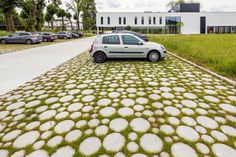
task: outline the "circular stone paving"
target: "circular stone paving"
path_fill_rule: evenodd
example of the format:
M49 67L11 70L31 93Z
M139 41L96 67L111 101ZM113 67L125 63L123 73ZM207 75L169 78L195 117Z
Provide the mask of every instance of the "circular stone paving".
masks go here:
M55 153L53 153L51 157L73 157L73 156L75 152L75 151L72 147L68 146L63 146L65 147L62 147L58 149L57 149Z
M182 143L176 143L171 146L171 150L173 157L183 157L183 154L187 155L189 157L198 157L198 155L197 155L195 150L193 148L186 144Z
M144 134L140 139L140 146L146 151L152 153L157 153L161 151L163 146L163 142L162 141L157 135L153 134Z
M103 146L107 151L112 152L119 152L117 151L121 150L125 143L125 139L124 136L118 133L113 133L108 135L104 138L103 142Z
M133 106L135 103L135 101L131 99L123 99L121 102L122 105L127 106Z
M70 131L73 127L75 125L74 121L70 120L67 120L63 121L57 124L55 127L54 131L59 134L65 133Z
M110 127L113 131L118 132L120 132L124 130L126 127L127 129L128 123L128 121L124 119L120 118L118 118L113 120L110 122L109 129Z
M218 127L218 123L214 120L208 117L204 116L198 116L197 118L197 122L204 127L211 129L216 129Z
M23 148L34 143L38 138L40 135L41 134L37 131L32 131L28 132L20 136L14 141L13 146L17 148Z
M220 108L228 112L232 113L236 113L236 107L229 104L220 104L220 106L219 104Z
M188 126L178 126L177 129L177 131L176 131L178 135L186 140L194 142L198 140L199 140L200 137L198 133L192 128Z
M99 111L99 114L104 117L109 117L116 113L116 109L112 107L106 107L102 109Z
M142 118L135 118L137 119L133 119L130 123L131 128L135 131L138 132L146 132L150 127L150 123L146 120Z
M235 149L228 146L224 144L220 144L216 143L217 144L213 144L212 149L213 153L218 157L235 157L236 155L236 151Z
M102 99L101 99L96 103L100 106L108 106L112 101L110 99L106 98Z
M91 137L89 138L88 138L83 141L82 142L79 147L79 152L87 156L89 156L97 152L97 150L98 152L101 146L101 142L99 138L95 137Z

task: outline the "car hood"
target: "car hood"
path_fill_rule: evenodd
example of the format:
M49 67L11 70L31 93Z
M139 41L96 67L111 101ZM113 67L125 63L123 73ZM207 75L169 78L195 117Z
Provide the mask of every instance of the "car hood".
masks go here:
M153 42L146 42L146 45L153 46L161 46L163 45Z

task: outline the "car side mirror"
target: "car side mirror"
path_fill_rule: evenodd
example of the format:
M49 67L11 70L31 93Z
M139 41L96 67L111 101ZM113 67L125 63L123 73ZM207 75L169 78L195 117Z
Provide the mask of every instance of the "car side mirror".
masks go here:
M9 35L9 37L12 37L12 35Z
M144 44L140 41L139 40L138 45L142 45Z

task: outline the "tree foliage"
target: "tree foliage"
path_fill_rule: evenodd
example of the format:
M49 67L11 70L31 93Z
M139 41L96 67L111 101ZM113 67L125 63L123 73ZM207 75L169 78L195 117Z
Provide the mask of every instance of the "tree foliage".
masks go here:
M83 28L86 30L90 30L95 29L96 25L96 15L97 11L96 8L96 4L94 0L83 0L83 4L82 8L83 14L82 13L83 21Z
M5 21L6 29L6 31L12 32L15 31L15 25L13 19L13 15L15 8L16 7L20 7L22 5L23 1L24 0L0 0L0 10L3 12Z
M59 8L57 12L57 16L62 19L62 30L64 31L66 29L65 26L64 18L66 15L66 13L64 9Z

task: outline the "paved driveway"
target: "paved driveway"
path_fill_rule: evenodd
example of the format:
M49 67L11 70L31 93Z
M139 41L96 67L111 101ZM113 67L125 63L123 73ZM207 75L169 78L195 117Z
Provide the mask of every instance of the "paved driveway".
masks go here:
M83 54L71 60L24 85L20 88L0 98L0 157L9 155L33 157L37 156L44 157L50 156L55 157L89 156L144 157L150 156L171 157L206 157L210 156L225 157L236 157L236 90L233 86L229 85L174 58L170 57L165 61L154 63L143 61L109 61L104 64L95 64L87 54Z
M91 38L86 38L57 44L30 49L25 50L6 54L0 55L0 95L4 94L9 91L12 90L30 80L40 75L73 57L86 50L90 47L95 37L89 37Z

